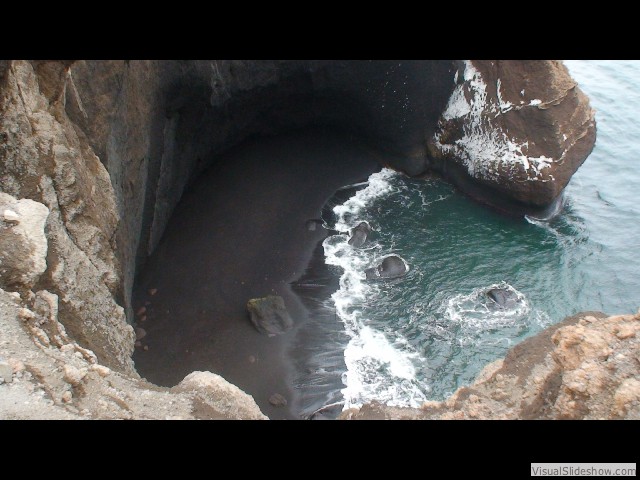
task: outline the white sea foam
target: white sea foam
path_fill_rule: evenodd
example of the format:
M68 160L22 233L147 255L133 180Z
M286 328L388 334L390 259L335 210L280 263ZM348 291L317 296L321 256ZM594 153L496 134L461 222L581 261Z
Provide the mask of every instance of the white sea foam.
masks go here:
M380 172L372 174L369 178L367 187L356 192L356 194L341 205L336 206L333 210L337 217L337 222L333 229L347 233L355 226L362 220L357 218L362 209L376 198L378 198L393 191L393 187L389 180L399 174L390 169L384 168Z
M424 391L428 389L416 379L416 369L412 360L419 360L419 354L406 350L407 341L403 339L396 341L396 345L391 344L384 334L367 326L361 326L349 343L345 351L345 362L347 366L347 371L343 377L345 388L342 392L345 398L345 408L361 405L367 401L374 399L385 404L395 406L420 406L426 399Z
M529 303L524 294L519 291L504 281L490 286L474 289L470 294L458 294L448 299L443 306L443 313L445 318L459 325L461 329L472 334L490 328L498 328L510 326L515 326L519 323L526 321L527 317L531 310ZM504 289L515 295L515 303L507 308L498 308L495 304L486 294L490 289ZM465 339L465 334L460 336Z
M379 244L369 241L366 248L355 248L347 244L350 230L362 221L375 224L375 219L366 218L365 208L377 199L395 192L392 179L399 174L389 169L385 169L370 176L367 187L361 190L341 205L334 207L336 222L332 228L342 233L326 238L323 244L327 264L342 267L339 288L332 296L337 315L342 319L350 339L344 353L347 370L343 376L345 409L362 404L373 399L395 406L419 406L426 398L427 386L416 380L416 370L413 362L418 360L419 356L404 338L396 334L391 341L384 333L371 327L363 314L363 307L378 291L380 284L365 281L364 270L390 252L383 252Z

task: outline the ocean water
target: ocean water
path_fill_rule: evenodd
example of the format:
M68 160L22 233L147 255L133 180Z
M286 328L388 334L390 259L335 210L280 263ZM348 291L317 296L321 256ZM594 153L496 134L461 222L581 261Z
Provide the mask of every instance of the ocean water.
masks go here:
M637 195L640 190L640 95L636 86L640 79L640 61L567 61L568 68L596 109L598 133L596 148L568 185L562 210L550 221L508 218L475 203L441 180L416 180L386 169L372 175L366 186L332 210L324 221L339 233L323 241L325 260L339 280L339 287L327 302L345 327L341 342L344 358L340 392L331 398L343 402L344 409L375 399L393 406L419 406L425 399L443 400L460 386L471 383L485 365L503 356L510 347L569 315L592 309L611 314L636 312L640 306L640 272L637 256L640 251L640 204ZM411 268L405 277L387 282L365 281L363 272L391 253L402 257ZM362 249L347 245L349 229L366 220L374 230ZM492 288L510 289L516 301L506 309L497 308L485 293Z

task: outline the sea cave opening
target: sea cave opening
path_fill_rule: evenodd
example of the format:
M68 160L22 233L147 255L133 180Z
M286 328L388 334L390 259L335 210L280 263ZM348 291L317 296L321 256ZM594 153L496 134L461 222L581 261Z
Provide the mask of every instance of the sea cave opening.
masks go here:
M300 394L296 390L296 377L305 367L299 345L314 334L304 327L314 295L296 295L291 286L319 261L322 239L329 233L319 225L322 207L340 187L365 181L369 175L386 165L416 175L425 169L426 142L453 88L452 76L455 69L453 62L377 62L325 62L304 70L281 71L279 82L229 93L233 87L218 80L210 84L177 84L167 89L166 111L157 128L163 132L161 162L150 167L152 188L147 188L147 198L129 304L129 317L139 333L134 360L139 374L158 385L173 386L193 370L211 370L250 394L269 418L301 418ZM267 295L282 296L296 326L290 333L274 337L261 334L249 323L246 301ZM273 394L288 398L288 406L274 406ZM241 84L241 74L237 70L231 77ZM335 330L339 330L339 318L332 319ZM329 296L330 290L325 290L317 295Z

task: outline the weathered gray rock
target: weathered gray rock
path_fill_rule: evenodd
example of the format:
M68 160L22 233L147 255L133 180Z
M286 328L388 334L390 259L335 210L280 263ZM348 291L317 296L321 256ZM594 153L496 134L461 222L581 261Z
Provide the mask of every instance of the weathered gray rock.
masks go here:
M348 244L353 246L357 248L362 246L366 241L371 230L370 225L366 222L360 222L357 226L352 229Z
M87 368L77 368L72 365L65 365L63 369L63 380L73 386L77 386L80 385L87 374Z
M37 294L42 301L35 311L28 310L20 296L0 289L0 376L5 379L0 382L0 419L164 419L171 418L194 419L266 419L252 399L217 375L206 372L193 373L179 388L170 389L153 385L133 375L115 371L95 362L95 355L74 343L65 343L63 326L49 325L57 321L56 310L45 307L56 295L41 291ZM44 345L39 338L44 335L50 337L49 345ZM13 382L8 374L13 370Z
M74 99L73 77L68 63L11 61L7 69L0 97L0 131L2 135L0 146L0 189L16 198L26 198L45 205L49 213L44 226L47 242L39 242L36 251L46 253L46 271L41 272L42 261L35 271L40 272L39 282L48 290L60 297L59 318L73 338L95 352L104 363L116 369L134 374L131 356L133 351L134 331L126 322L124 312L117 299L123 297L120 268L116 255L115 233L118 223L116 199L109 175L89 144L85 133L70 120L64 110ZM33 283L37 276L28 275L28 283ZM42 218L45 210L42 206L38 218ZM12 229L21 228L19 222Z
M11 365L7 361L2 358L0 358L0 377L4 382L8 383L12 382L13 372Z
M46 261L47 251L47 240L44 229L49 212L48 208L42 204L29 199L18 200L10 195L0 192L0 287L9 289L24 288L30 288L35 284L47 267Z
M263 298L250 299L247 304L247 310L249 311L251 322L259 332L267 334L280 334L284 333L293 327L293 322L285 306L284 299L279 296L275 296L271 295Z
M368 280L391 279L402 277L408 272L408 267L405 261L400 257L396 255L390 255L382 260L380 264L374 267L369 268L365 270L365 275Z
M499 308L510 308L516 305L518 301L518 297L517 293L511 290L503 288L495 288L486 292L487 297Z

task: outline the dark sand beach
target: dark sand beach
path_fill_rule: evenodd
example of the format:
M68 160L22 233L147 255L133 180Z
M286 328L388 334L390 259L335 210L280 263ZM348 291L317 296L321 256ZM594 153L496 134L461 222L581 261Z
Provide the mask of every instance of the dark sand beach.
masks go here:
M139 373L150 381L165 386L174 386L193 370L208 370L220 375L253 396L264 413L273 419L300 418L296 400L300 393L292 384L301 362L292 358L292 343L309 316L309 310L289 285L303 276L319 243L328 233L322 228L308 229L307 220L320 218L321 207L340 187L366 180L384 161L381 156L350 135L322 129L311 129L282 136L253 139L221 156L212 168L202 174L183 196L157 249L139 273L134 294L136 309L147 303L146 321L137 323L148 332L141 343L149 349L137 348L134 358ZM283 335L271 337L261 334L250 323L246 307L247 300L269 294L282 295L295 323L294 328ZM276 392L288 399L287 407L272 407L268 398ZM155 296L148 293L149 289L157 289Z

